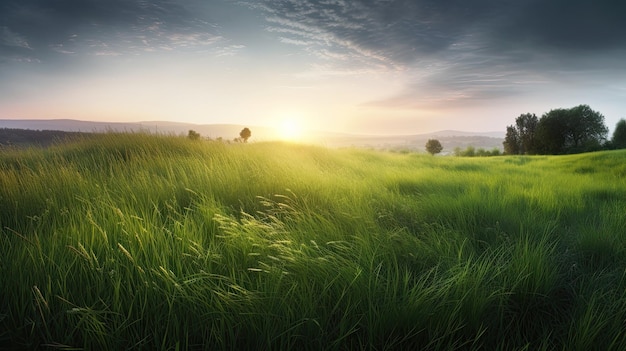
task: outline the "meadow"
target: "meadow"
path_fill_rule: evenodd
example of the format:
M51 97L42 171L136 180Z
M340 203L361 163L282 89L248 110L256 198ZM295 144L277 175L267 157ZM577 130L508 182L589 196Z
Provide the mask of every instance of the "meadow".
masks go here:
M182 137L111 133L42 148L0 150L0 348L104 349L248 349L261 350L294 349L545 350L626 350L626 150L563 156L507 156L483 158L442 157L353 149L336 149L276 142L237 144L190 140Z

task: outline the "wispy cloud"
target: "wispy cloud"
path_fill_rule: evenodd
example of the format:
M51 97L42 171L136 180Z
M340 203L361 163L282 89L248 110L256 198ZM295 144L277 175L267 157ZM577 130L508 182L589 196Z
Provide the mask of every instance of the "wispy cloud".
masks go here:
M277 0L79 0L54 1L32 0L2 0L0 4L0 74L10 76L31 71L28 63L43 63L37 72L56 72L87 67L84 63L138 65L148 62L168 65L174 56L189 62L212 62L215 72L228 72L223 81L239 94L240 86L229 74L257 75L259 87L274 79L288 86L313 85L320 91L349 89L351 82L368 82L348 93L352 106L374 106L409 115L416 111L487 105L516 97L520 100L544 90L565 95L559 91L576 87L579 96L586 97L591 90L612 86L610 96L622 97L626 71L626 2L619 0ZM251 89L253 100L260 89Z
M324 1L304 0L273 0L263 2L269 31L280 33L294 43L309 43L310 49L334 53L339 56L346 55L377 65L383 64L392 68L410 64L426 55L430 55L446 49L477 22L489 18L490 10L478 11L485 6L473 2L471 7L465 6L464 10L458 9L463 5L441 6L437 2L422 0L374 0L366 1L330 0Z
M31 57L44 62L50 60L54 55L91 56L114 56L181 49L186 50L204 50L222 40L214 25L199 17L186 8L187 1L157 0L153 1L137 0L106 0L58 2L46 2L31 0L5 0L0 5L0 20L4 25L0 29L0 57L10 53L14 56ZM17 49L29 49L28 53L18 51Z
M611 49L622 59L626 60L626 24L620 13L626 13L626 3L616 0L585 1L581 0L555 0L548 2L537 0L478 0L469 2L460 0L437 1L431 0L264 0L247 3L266 14L267 31L280 34L280 42L308 51L323 61L324 71L338 73L344 69L348 73L370 69L406 72L414 77L404 90L391 98L371 103L399 106L413 106L426 104L447 105L481 101L525 93L531 84L535 87L557 77L551 70L578 70L592 61L586 57Z
M6 26L2 26L4 27L0 27L0 43L5 46L8 46L32 50L26 38L19 34L14 32Z
M247 47L244 46L246 45L228 45L220 47L216 51L216 57L234 56L239 52Z

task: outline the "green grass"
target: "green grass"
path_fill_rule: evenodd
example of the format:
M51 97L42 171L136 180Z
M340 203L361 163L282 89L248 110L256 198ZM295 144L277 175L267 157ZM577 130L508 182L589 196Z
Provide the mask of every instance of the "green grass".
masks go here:
M142 134L105 134L44 149L2 150L0 154L0 348L117 349L290 349L551 350L626 349L626 151L547 157L456 158L347 149L339 150L283 143L225 144Z

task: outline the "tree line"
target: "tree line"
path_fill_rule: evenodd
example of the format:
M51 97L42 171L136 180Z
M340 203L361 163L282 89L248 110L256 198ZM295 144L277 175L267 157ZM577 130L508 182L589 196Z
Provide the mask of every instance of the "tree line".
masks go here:
M587 152L608 149L626 148L626 120L622 119L617 123L612 139L608 140L608 129L604 122L604 116L587 105L581 105L568 109L561 108L551 110L539 118L534 114L528 113L522 114L516 118L514 125L507 126L506 136L503 145L505 154L566 154Z
M239 137L234 138L232 142L239 143L247 143L248 139L250 138L252 134L250 129L246 127L247 128L243 128L239 134ZM197 132L194 130L189 130L187 137L192 140L198 140L201 138L201 134ZM215 141L223 142L224 141L222 137L218 137ZM227 140L226 142L231 142ZM210 138L207 139L211 140Z
M617 123L612 138L608 140L608 129L604 121L604 116L587 105L579 105L569 109L561 108L550 110L539 118L533 113L522 114L515 119L515 124L507 126L506 135L503 142L504 154L514 155L535 154L567 154L626 148L626 119L620 119ZM457 147L454 151L455 156L497 156L501 154L497 149L490 151L469 147L464 151ZM441 152L443 148L439 141L431 138L426 145L426 151L433 155Z
M60 131L56 130L36 130L26 129L4 128L0 128L0 148L5 147L21 147L38 146L45 147L69 140L88 137L94 134L93 133Z

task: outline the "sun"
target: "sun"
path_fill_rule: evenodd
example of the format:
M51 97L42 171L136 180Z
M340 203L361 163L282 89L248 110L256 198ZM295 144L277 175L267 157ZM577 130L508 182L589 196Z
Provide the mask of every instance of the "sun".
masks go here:
M280 123L278 127L278 133L280 138L284 140L294 141L302 139L303 134L303 129L301 121L295 118L284 118Z

